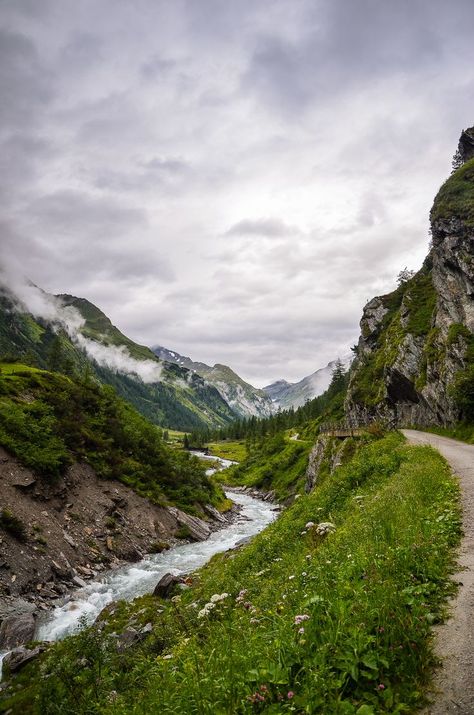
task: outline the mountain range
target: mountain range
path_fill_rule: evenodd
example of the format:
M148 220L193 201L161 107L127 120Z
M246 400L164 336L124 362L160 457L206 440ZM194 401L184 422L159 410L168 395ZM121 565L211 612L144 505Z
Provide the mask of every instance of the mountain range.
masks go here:
M145 416L158 425L188 431L223 427L238 417L266 417L282 409L296 407L324 392L330 380L333 363L294 384L282 380L263 389L254 388L226 365L216 364L212 367L160 346L151 348L139 344L124 335L99 308L86 299L67 294L51 295L30 284L25 299L19 297L14 290L5 286L0 288L0 354L28 360L38 366L82 373L89 371L101 382L112 386ZM28 303L34 304L29 310Z

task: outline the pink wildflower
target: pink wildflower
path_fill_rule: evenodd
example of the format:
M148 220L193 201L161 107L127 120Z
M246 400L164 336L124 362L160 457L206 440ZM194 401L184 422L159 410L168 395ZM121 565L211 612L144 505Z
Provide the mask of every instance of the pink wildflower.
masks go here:
M292 699L294 696L294 692L292 691L288 691L287 696L288 699Z
M309 615L305 614L295 615L294 621L295 625L299 625L303 622L309 620Z
M380 683L377 687L378 690L383 691L385 689L385 685L382 683Z

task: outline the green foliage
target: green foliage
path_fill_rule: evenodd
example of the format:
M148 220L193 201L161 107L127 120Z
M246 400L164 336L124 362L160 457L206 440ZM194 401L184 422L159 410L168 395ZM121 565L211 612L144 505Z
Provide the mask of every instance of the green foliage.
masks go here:
M10 511L6 509L2 509L0 512L0 528L2 528L16 539L22 542L26 542L27 538L27 533L26 528L22 521Z
M267 491L275 490L277 498L282 501L292 494L303 489L308 461L308 456L312 446L312 442L307 442L287 440L282 432L275 436L266 440L254 448L250 453L239 465L228 469L221 475L226 484L250 486Z
M227 425L235 418L235 414L216 389L197 376L177 365L163 366L164 380L158 383L146 384L134 377L120 373L91 361L84 352L75 345L64 331L57 332L57 327L40 320L35 320L31 314L19 312L11 296L0 292L0 360L23 363L73 376L81 375L90 380L112 385L123 398L132 403L139 412L152 422L167 427L172 426L184 430L216 428ZM109 345L123 345L135 359L159 361L150 349L136 344L121 333L100 310L87 301L71 296L62 296L64 303L79 309L86 320L85 335L90 338L103 341Z
M277 713L290 712L359 715L412 712L424 703L422 691L432 664L430 625L443 617L445 598L454 588L449 578L460 533L459 495L457 485L441 457L429 447L404 447L401 436L394 434L368 445L311 494L302 497L246 548L215 557L176 602L162 602L158 613L153 596L142 597L132 604L121 603L109 622L55 645L40 663L31 665L31 674L24 691L4 695L4 709L16 704L16 712L66 715L152 713L213 715L217 713ZM121 632L132 619L139 625L152 622L154 634L137 647L119 654L111 634ZM310 523L333 522L335 532L320 537ZM223 594L213 608L201 612L214 594ZM33 677L41 666L42 677Z
M420 336L425 335L431 330L433 312L436 305L436 293L432 281L431 271L421 269L408 284L404 305L409 313L406 331L415 336Z
M460 412L461 419L465 420L470 423L474 422L474 364L470 364L463 370L457 373L452 390L452 394L456 404Z
M90 464L100 477L119 480L159 505L169 500L189 511L195 511L195 503L218 503L223 495L207 478L198 460L185 452L173 450L162 441L159 430L140 415L129 405L118 398L112 388L88 381L78 382L59 374L10 365L5 367L0 374L0 444L13 453L24 464L43 476L57 478L73 460L81 460Z
M468 229L474 227L474 158L464 164L453 173L443 185L440 189L435 199L431 213L431 221L434 222L441 219L449 221L454 218L461 219Z

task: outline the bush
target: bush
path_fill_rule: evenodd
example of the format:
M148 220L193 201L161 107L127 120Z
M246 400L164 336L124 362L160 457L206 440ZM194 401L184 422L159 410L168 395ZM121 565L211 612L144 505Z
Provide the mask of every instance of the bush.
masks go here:
M11 535L18 540L22 542L27 542L27 532L23 522L10 511L4 508L0 513L0 526Z

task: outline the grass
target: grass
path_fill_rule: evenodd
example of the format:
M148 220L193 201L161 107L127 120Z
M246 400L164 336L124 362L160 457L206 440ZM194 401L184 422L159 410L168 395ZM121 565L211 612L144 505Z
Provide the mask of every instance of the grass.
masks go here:
M274 490L278 500L283 501L293 494L304 490L305 478L309 452L312 446L312 441L295 441L286 439L284 433L280 433L275 436L266 440L259 445L254 445L248 456L237 465L228 469L218 477L227 484L235 486L248 486L267 491Z
M425 430L425 431L459 440L470 444L474 444L474 425L471 423L464 423L460 422L450 427L442 427L434 426L418 428Z
M243 461L247 455L247 450L245 441L220 441L218 442L213 442L208 444L208 449L211 454L221 458L239 462Z
M474 227L474 159L471 159L453 173L440 189L435 199L433 207L431 211L431 222L441 219L449 220L454 217L462 220L465 224L467 228Z
M377 713L408 713L423 704L423 689L429 679L432 665L431 626L443 617L445 598L454 588L449 578L460 531L458 487L441 456L429 447L407 447L398 433L365 446L310 495L302 497L244 550L219 555L193 577L193 586L169 603L145 595L132 604L120 603L108 621L56 645L43 658L25 669L4 694L0 712L12 708L12 713L135 715L154 713L201 715L292 712L331 715L373 715ZM112 633L119 633L131 622L138 627L152 622L154 633L137 648L118 654ZM335 532L321 537L309 523L333 522Z

